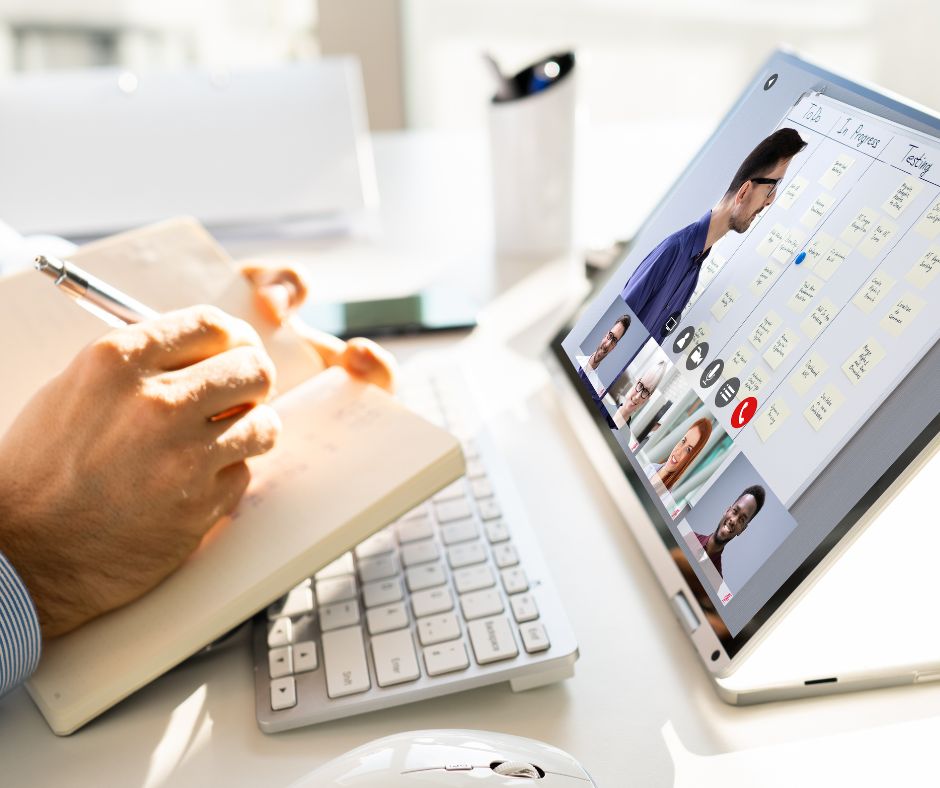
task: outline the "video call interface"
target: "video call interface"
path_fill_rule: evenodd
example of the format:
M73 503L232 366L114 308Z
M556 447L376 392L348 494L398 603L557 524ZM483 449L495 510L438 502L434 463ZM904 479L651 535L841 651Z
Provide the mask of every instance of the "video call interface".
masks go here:
M940 141L817 93L804 94L756 147L740 149L738 159L709 166L729 192L700 206L700 218L633 252L562 343L588 398L593 402L674 539L673 556L684 572L695 574L731 637L738 634L796 567L761 578L763 569L802 529L791 513L795 503L936 343L940 322L932 312L940 303Z

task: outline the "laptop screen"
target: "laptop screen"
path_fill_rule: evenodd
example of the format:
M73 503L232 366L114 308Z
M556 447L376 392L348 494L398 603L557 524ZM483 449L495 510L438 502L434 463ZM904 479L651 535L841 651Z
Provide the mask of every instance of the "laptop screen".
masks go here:
M940 408L940 319L940 120L781 53L772 58L643 227L625 257L556 342L556 350L729 655L734 654L937 432ZM651 155L669 155L650 140Z

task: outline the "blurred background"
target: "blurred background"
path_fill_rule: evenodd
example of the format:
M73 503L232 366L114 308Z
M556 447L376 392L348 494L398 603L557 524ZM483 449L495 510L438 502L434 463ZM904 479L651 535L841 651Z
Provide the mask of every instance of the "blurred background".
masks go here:
M687 118L700 128L713 126L766 55L778 42L788 42L802 53L838 71L881 84L933 108L940 107L940 81L934 79L935 31L940 28L940 4L926 0L907 0L890 4L868 0L659 0L321 0L61 0L1 0L0 5L0 74L114 64L136 69L193 64L223 66L259 65L340 53L358 54L363 65L371 129L471 128L484 125L486 103L494 85L479 56L484 49L491 51L507 71L514 71L543 54L572 47L578 52L580 109L595 123Z

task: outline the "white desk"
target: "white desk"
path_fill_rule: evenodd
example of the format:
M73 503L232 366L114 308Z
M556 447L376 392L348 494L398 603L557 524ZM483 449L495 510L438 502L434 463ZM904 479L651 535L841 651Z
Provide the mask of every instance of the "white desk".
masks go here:
M488 424L508 460L579 638L581 654L573 680L514 696L504 685L271 736L260 733L254 722L252 662L247 644L182 665L69 738L56 739L21 689L0 700L0 772L3 785L136 786L282 786L342 752L374 738L408 729L450 727L494 729L544 740L570 751L584 763L601 786L672 786L672 766L659 729L671 720L686 746L700 753L714 753L935 716L940 705L940 685L913 687L746 708L730 708L717 699L650 573L569 429L544 429L546 423L560 423L557 407L533 354L551 330L550 318L525 321L550 313L571 283L556 269L544 269L504 296L487 333L514 335L503 350L480 359L488 369L479 376L478 394L493 407ZM387 205L384 219L404 211L392 196L437 204L436 221L425 220L424 244L412 242L415 263L404 271L390 271L385 263L361 261L329 242L307 245L283 242L273 254L278 259L324 249L321 264L312 269L320 289L339 295L353 278L352 265L379 282L421 278L459 266L489 264L485 180L477 172L483 152L468 139L449 139L449 143L470 145L463 156L446 155L448 140L412 147L409 139L390 138L378 146L380 183ZM388 230L388 253L401 260L411 254L406 231ZM460 176L464 199L436 191ZM623 214L643 209L624 201ZM420 346L440 346L449 341L437 339ZM519 393L514 402L506 402L506 391ZM853 764L845 763L846 784Z

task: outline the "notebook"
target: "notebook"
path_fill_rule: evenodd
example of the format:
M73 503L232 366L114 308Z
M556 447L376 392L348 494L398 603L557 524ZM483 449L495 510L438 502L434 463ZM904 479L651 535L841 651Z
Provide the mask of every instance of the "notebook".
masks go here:
M355 381L338 368L319 373L318 359L291 330L256 325L278 369L279 396L274 403L284 426L275 450L251 461L253 476L248 492L231 518L212 529L197 550L178 571L142 598L45 645L40 666L26 687L55 733L68 734L268 605L289 588L462 474L464 466L459 444L452 436L411 413L380 389ZM212 302L241 318L252 319L251 291L227 256L202 227L192 220L176 220L93 243L72 256L72 261L158 310L166 310L197 302ZM0 332L16 339L5 351L14 382L0 401L0 429L5 429L34 390L62 367L80 347L107 330L107 326L70 303L39 275L28 271L0 280ZM375 457L394 458L394 462L376 463Z

